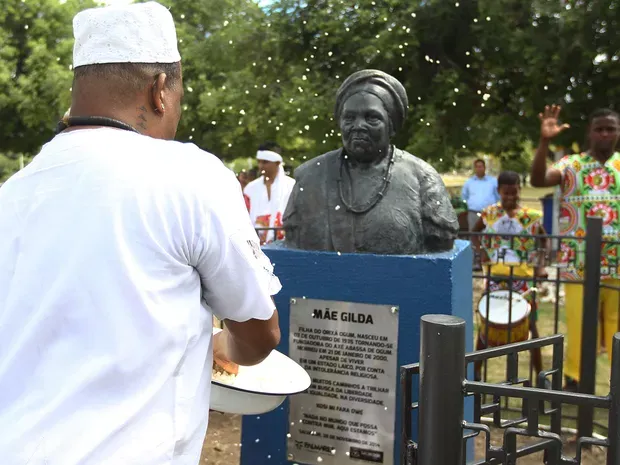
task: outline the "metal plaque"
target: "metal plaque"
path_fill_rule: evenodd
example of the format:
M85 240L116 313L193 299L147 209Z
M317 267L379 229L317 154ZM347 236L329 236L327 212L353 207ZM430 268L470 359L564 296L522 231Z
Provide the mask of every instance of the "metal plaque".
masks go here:
M289 341L290 357L306 369L312 378L312 385L306 393L290 397L287 451L289 460L309 465L363 465L376 464L393 465L396 391L398 381L397 374L398 308L393 306L293 298L290 307L290 332Z

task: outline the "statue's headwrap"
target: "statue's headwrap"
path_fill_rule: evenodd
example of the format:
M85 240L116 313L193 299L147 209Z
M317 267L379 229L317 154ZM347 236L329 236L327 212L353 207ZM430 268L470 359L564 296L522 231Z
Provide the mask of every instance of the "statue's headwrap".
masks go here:
M335 115L337 122L340 118L344 104L348 98L357 93L363 91L374 95L380 99L388 112L392 121L394 131L398 131L402 126L407 116L408 108L408 99L406 91L403 86L396 78L381 71L369 69L357 72L349 76L341 85L336 94L336 100Z

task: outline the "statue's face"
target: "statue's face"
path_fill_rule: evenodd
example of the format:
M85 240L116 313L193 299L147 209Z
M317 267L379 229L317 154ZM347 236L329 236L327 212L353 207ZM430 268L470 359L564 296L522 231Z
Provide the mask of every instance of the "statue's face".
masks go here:
M347 154L361 161L369 161L378 158L386 153L389 147L390 135L390 120L389 115L382 102L377 96L368 93L360 92L349 97L344 104L339 122L344 146Z

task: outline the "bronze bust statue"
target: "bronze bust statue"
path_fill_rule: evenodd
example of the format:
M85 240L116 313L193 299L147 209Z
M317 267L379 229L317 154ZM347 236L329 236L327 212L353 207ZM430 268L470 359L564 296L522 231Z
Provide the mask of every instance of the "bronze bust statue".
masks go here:
M284 215L285 243L288 247L310 250L388 254L411 254L451 250L458 231L458 221L445 186L437 171L424 161L391 145L390 140L402 126L407 115L408 101L405 89L397 79L383 72L375 70L362 70L348 77L337 91L335 113L342 134L343 148L324 154L305 163L294 171L296 182Z

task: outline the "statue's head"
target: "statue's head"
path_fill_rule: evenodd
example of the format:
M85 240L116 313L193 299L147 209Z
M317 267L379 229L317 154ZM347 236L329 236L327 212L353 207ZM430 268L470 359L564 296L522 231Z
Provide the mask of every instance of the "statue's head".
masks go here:
M346 154L358 160L367 162L383 156L389 148L390 140L402 126L406 118L408 109L408 99L405 89L397 79L381 71L375 70L363 70L353 74L346 79L337 91L336 98L335 116L340 128Z

